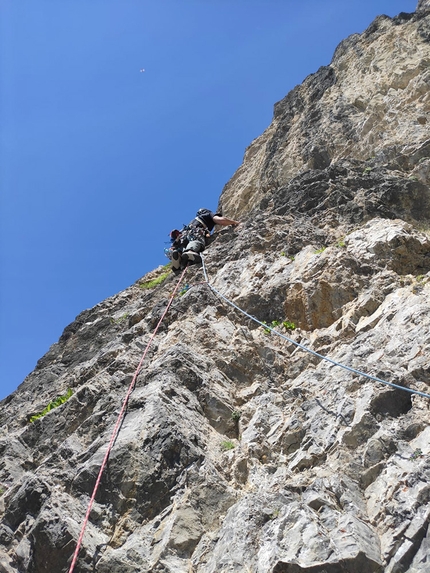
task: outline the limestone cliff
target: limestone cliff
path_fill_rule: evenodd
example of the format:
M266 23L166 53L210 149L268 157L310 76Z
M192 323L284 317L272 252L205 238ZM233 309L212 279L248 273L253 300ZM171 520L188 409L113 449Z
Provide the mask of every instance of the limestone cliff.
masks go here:
M363 34L351 36L338 46L331 64L309 77L276 105L273 123L247 150L244 162L221 194L220 204L228 215L241 217L242 226L217 232L205 255L209 279L216 289L250 314L288 336L288 340L275 336L236 310L209 289L199 268L190 267L185 280L191 287L175 298L139 375L94 504L75 571L103 573L401 573L430 572L430 400L349 372L306 351L303 346L342 364L412 390L430 394L430 111L430 1L420 0L416 13L377 18ZM177 279L160 267L119 294L78 315L19 388L0 404L0 573L55 573L67 572L93 487L125 394L151 333L163 312ZM31 421L61 394L64 403Z
M294 177L312 170L320 170L343 160L367 162L367 167L383 166L392 171L402 171L428 185L430 178L429 162L421 163L428 154L429 136L429 54L428 47L430 32L426 18L411 14L402 13L393 19L383 16L378 17L362 35L354 34L342 42L337 48L330 65L320 68L275 105L274 118L267 130L249 146L246 152L243 164L226 186L221 197L222 208L233 216L240 217L259 204L264 196L281 195ZM422 15L429 3L422 2Z

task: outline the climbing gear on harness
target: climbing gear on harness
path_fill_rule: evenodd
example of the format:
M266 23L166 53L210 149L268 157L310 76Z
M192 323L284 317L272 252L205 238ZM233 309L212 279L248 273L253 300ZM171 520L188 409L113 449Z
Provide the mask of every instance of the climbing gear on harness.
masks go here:
M186 233L186 237L188 242L197 241L201 242L205 247L206 243L206 234L210 231L208 231L206 226L205 226L196 219L193 219L187 227Z
M197 211L196 216L188 225L184 225L180 231L177 229L173 229L169 234L172 244L170 248L164 249L165 254L169 259L173 261L173 253L178 250L180 254L187 249L188 245L194 241L197 241L200 245L188 248L191 250L199 252L204 250L211 233L215 225L213 219L214 214L208 209L201 208ZM180 265L172 265L176 268Z

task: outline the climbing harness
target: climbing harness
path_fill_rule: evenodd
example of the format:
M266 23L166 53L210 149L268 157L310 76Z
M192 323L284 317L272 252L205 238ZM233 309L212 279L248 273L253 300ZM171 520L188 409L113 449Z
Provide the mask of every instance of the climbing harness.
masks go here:
M197 241L202 244L203 250L206 245L207 226L204 227L197 223L196 224L194 219L189 225L185 225L174 239L170 247L164 249L164 253L168 259L173 260L173 252L178 251L181 253L186 250L189 243L193 241Z
M213 213L209 210L203 208L198 210L194 219L187 225L184 224L181 230L173 229L169 234L171 241L170 247L164 249L165 255L172 261L174 251L178 251L181 253L186 250L189 243L196 241L202 244L202 251L207 244L210 234L213 229L215 224L212 220ZM211 223L208 223L205 219L205 217L210 219Z
M130 396L134 388L137 377L140 372L145 358L151 344L174 299L187 269L185 268L182 273L164 311L155 328L145 348L128 389L127 393L125 397L113 431L103 460L97 478L88 506L71 564L68 573L72 573L74 569L82 542L84 534L99 485L111 451L119 431Z
M214 287L213 287L209 281L203 256L201 254L203 271L207 286L217 295L234 308L252 320L278 336L284 339L305 351L313 355L334 365L342 368L357 375L362 376L385 385L430 399L430 394L398 385L368 374L338 362L311 349L284 335L268 325L260 321L255 317L249 314L227 298Z

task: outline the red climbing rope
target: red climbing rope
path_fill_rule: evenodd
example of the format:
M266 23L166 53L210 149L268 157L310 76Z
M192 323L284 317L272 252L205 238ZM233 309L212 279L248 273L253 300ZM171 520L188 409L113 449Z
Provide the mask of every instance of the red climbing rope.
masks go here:
M87 510L70 567L68 573L72 573L74 569L82 542L84 534L89 518L92 507L107 461L116 438L123 418L125 414L125 410L130 396L134 388L137 377L140 371L149 348L159 328L171 305L187 269L185 268L179 279L168 303L155 329L150 338L135 372L123 402L121 410L118 417L102 463L99 472Z

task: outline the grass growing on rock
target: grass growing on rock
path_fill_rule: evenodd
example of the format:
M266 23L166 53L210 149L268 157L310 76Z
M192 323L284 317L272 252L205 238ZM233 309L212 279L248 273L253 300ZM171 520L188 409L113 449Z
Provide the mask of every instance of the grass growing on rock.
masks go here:
M170 272L168 270L167 272L163 272L162 274L155 278L149 281L144 282L139 284L140 288L145 289L151 289L165 281L165 279L169 276Z
M416 460L424 456L422 450L418 448L419 449L416 449L410 457L411 460Z
M262 321L263 327L265 334L271 334L272 330L279 326L281 326L287 330L294 330L296 327L295 323L288 320L281 321L275 320L273 320L269 325L266 321Z
M54 409L66 402L72 395L73 391L69 388L66 394L59 396L49 403L41 412L34 415L30 417L29 422L32 423L38 419L44 416L49 412Z
M235 448L235 444L231 441L230 440L226 440L221 442L220 446L223 451L227 451Z
M241 412L236 410L232 412L231 417L234 422L238 422L241 416Z
M423 275L421 274L416 276L416 281L419 282L425 282L426 276L427 275Z
M119 317L120 318L115 319L112 317L110 318L110 322L113 324L118 324L126 320L130 316L128 315L130 314L126 313Z

